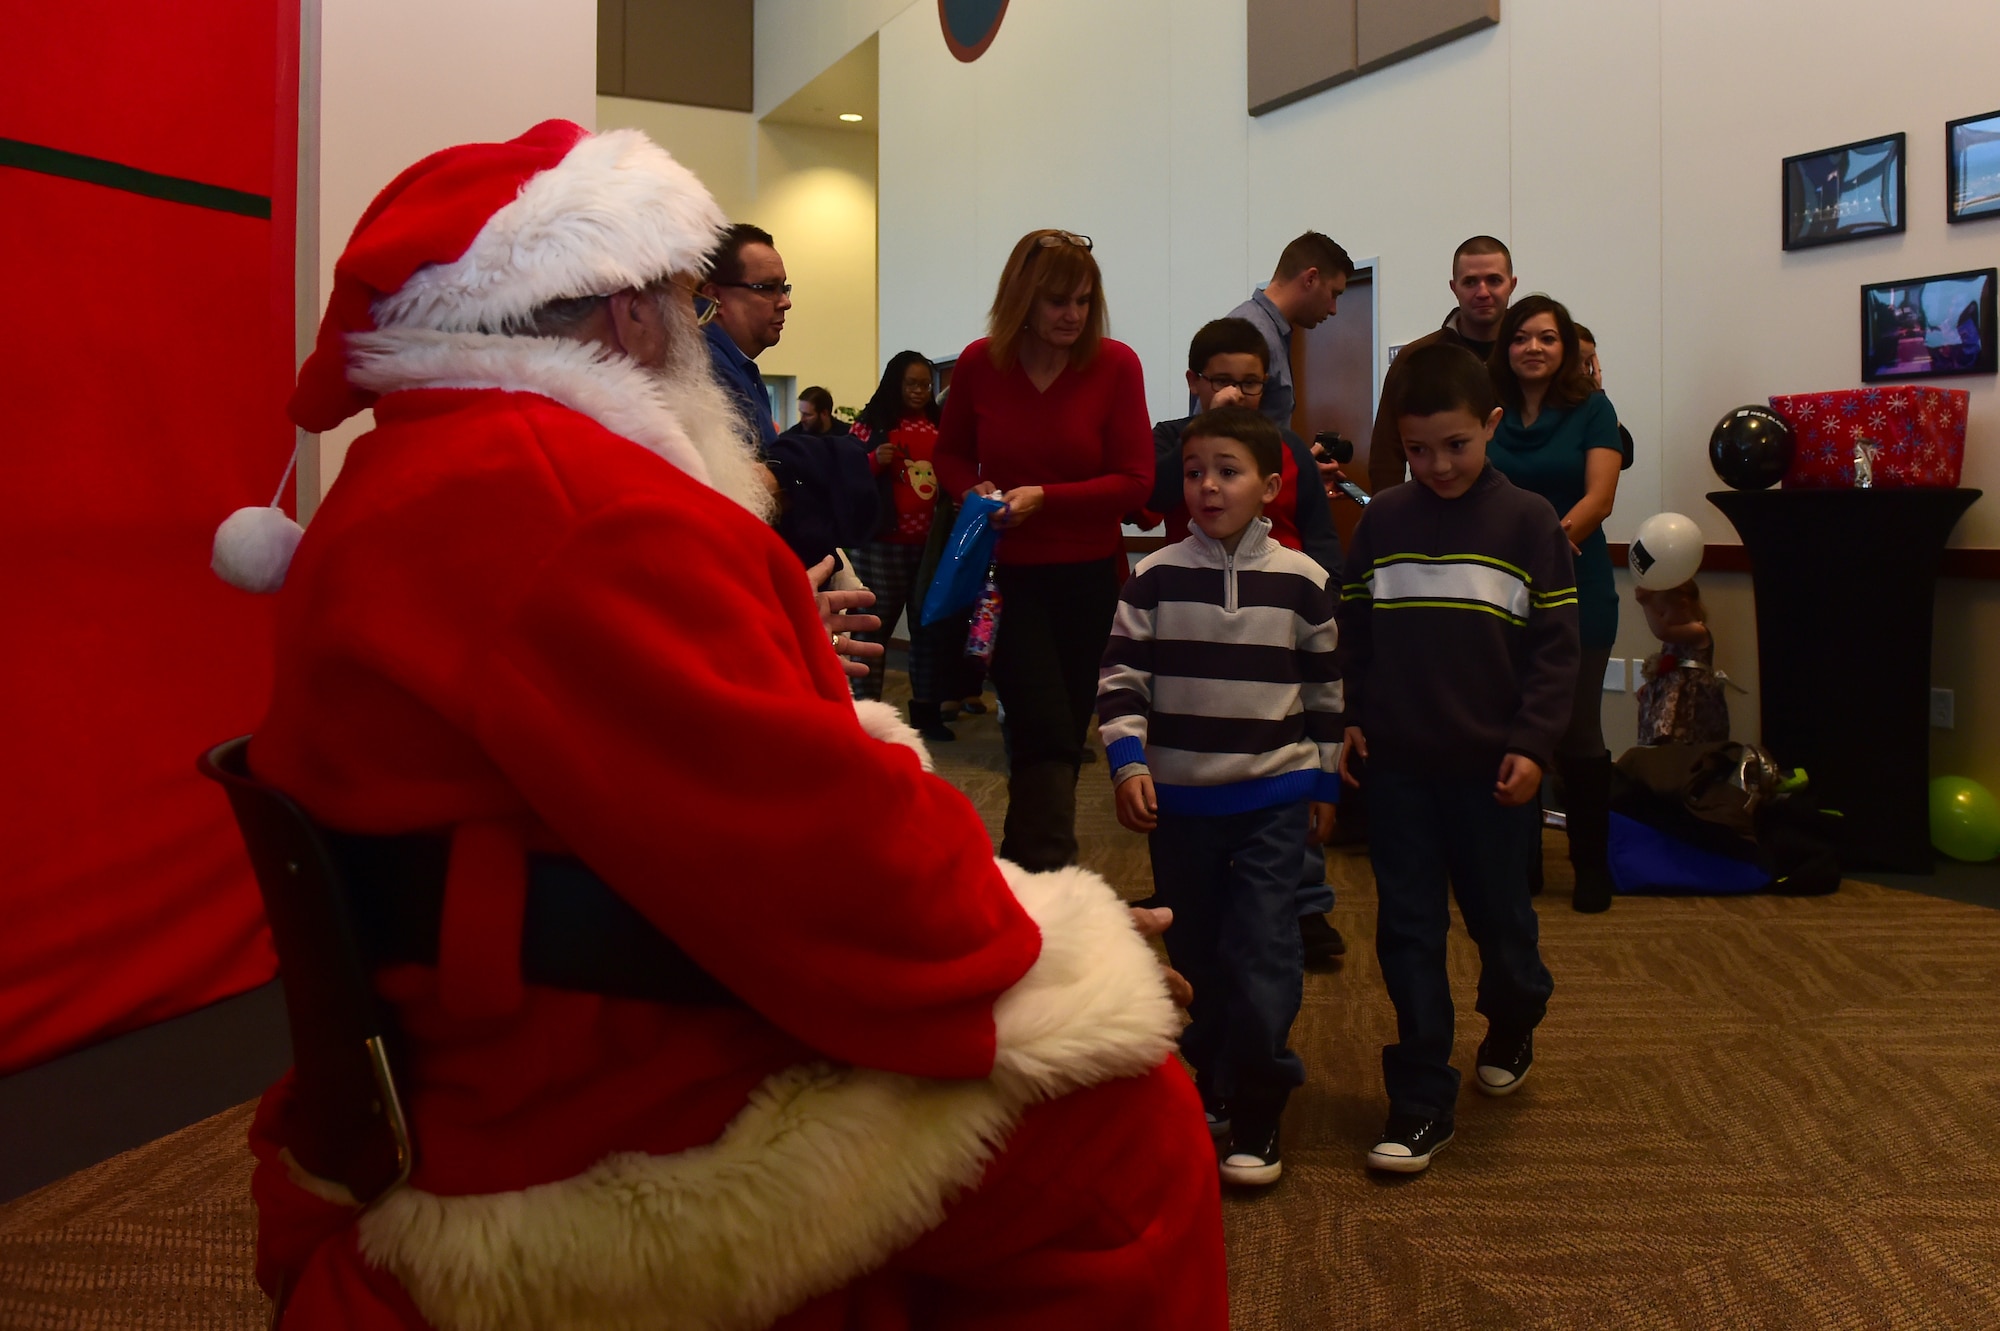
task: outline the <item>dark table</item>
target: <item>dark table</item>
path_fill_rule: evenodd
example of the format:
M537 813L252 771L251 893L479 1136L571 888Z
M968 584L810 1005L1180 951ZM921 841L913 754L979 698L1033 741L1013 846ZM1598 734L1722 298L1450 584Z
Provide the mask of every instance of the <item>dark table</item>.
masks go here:
M1722 491L1707 495L1740 532L1751 564L1757 618L1762 742L1783 764L1805 767L1822 805L1844 814L1843 865L1927 874L1935 868L1928 821L1930 667L1935 579L1946 540L1959 518L1982 493L1976 489L1909 489Z

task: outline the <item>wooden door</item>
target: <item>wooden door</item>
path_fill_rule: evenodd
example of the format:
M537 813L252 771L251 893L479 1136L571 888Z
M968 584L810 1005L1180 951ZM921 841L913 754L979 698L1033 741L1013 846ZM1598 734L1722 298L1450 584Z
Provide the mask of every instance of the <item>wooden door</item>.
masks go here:
M1335 430L1355 444L1355 456L1343 471L1363 489L1367 489L1369 439L1373 427L1375 336L1371 269L1355 272L1338 304L1336 314L1313 329L1295 329L1290 347L1296 400L1291 426L1308 443L1318 431ZM1360 516L1360 506L1338 494L1328 501L1344 548L1349 544Z

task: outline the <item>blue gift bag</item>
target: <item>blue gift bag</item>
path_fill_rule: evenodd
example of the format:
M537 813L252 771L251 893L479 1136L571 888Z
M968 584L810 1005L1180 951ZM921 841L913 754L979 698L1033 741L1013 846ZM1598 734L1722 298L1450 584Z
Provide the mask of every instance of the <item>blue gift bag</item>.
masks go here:
M1000 533L991 520L1006 504L989 496L968 497L961 507L924 600L920 618L921 625L928 626L971 605L979 595Z

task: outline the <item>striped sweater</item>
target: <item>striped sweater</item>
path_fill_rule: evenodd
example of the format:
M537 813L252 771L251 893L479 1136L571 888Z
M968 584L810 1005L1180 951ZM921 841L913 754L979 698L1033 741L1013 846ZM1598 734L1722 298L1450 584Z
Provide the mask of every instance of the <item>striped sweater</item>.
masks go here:
M1369 766L1441 776L1493 779L1506 752L1523 753L1547 769L1568 723L1579 656L1577 594L1571 547L1547 499L1513 485L1490 463L1464 495L1443 500L1419 482L1393 487L1368 506L1348 552L1348 582L1342 590L1340 659L1347 685L1348 722L1366 735Z
M1151 773L1162 813L1220 815L1263 808L1300 799L1335 801L1344 694L1336 663L1336 591L1317 562L1272 540L1269 520L1259 517L1244 533L1233 555L1200 530L1144 559L1123 590L1100 670L1097 709L1114 785L1137 773Z

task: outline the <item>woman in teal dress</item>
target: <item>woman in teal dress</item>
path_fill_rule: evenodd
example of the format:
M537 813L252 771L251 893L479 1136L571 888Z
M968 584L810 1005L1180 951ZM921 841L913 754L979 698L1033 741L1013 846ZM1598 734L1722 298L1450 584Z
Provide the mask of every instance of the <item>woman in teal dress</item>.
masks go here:
M1533 295L1513 305L1502 319L1489 365L1505 411L1489 446L1488 458L1517 486L1541 495L1552 504L1575 549L1582 648L1570 728L1557 748L1556 764L1564 786L1570 854L1576 880L1574 908L1590 912L1608 909L1612 892L1607 860L1610 759L1601 728L1601 688L1617 629L1619 603L1602 525L1614 506L1622 456L1617 417L1608 399L1589 377L1574 323L1564 305L1544 295Z

